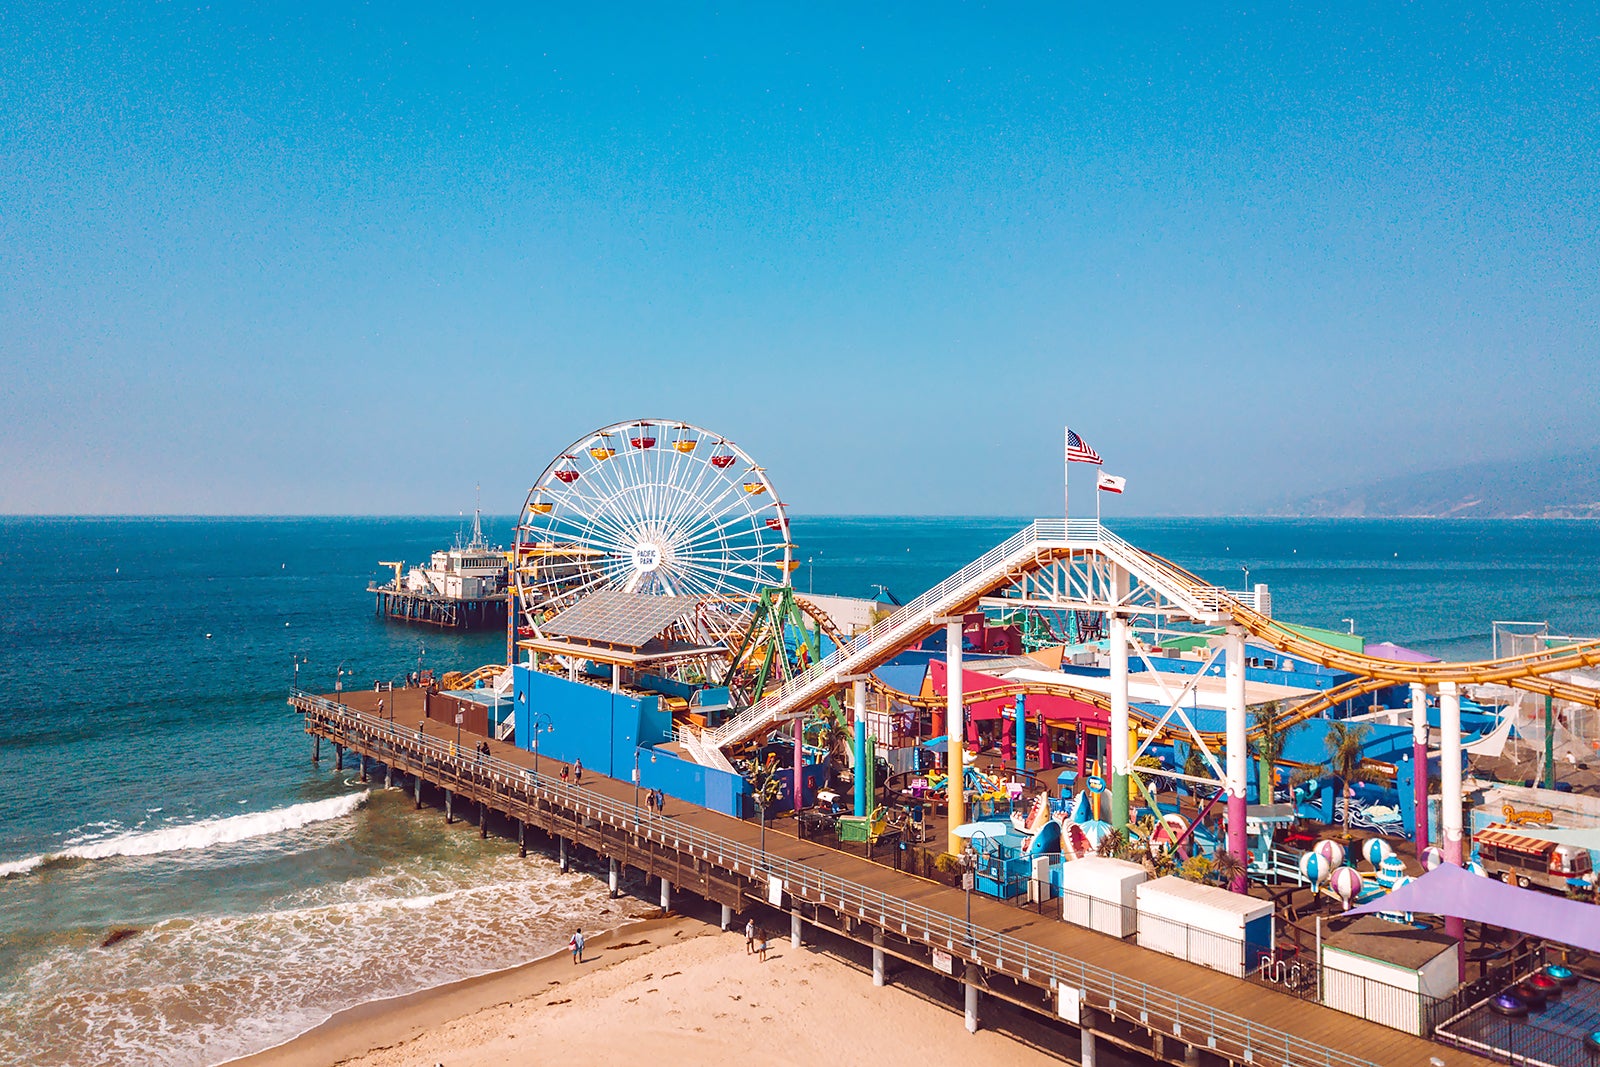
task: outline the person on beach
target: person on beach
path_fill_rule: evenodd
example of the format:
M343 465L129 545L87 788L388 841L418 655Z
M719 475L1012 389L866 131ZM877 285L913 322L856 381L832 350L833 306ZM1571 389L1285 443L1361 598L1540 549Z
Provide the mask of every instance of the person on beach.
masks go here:
M574 773L574 780L576 785L581 786L583 767L581 759L574 761L573 769Z
M757 929L758 949L758 956L761 962L764 964L769 947L769 941L767 932L763 929Z
M572 954L572 961L575 966L582 962L585 942L583 933L580 927L574 934L569 942L569 948Z
M749 918L745 926L745 937L747 949L747 954L753 954L756 932L753 918Z

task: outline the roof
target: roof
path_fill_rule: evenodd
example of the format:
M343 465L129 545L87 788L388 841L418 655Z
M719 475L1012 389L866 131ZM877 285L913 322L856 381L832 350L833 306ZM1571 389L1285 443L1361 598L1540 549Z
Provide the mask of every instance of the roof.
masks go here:
M1390 661L1416 663L1431 663L1440 662L1439 658L1426 653L1411 649L1389 642L1368 643L1363 651L1365 655Z
M1347 632L1278 621L1277 625L1303 637L1350 652L1362 653L1365 638ZM1222 627L1204 629L1196 633L1167 637L1162 640L1160 648L1186 651L1206 647L1212 638L1226 633ZM1253 637L1246 643L1252 647L1271 647L1265 640ZM1294 653L1284 653L1299 659Z
M1461 918L1511 930L1594 952L1600 952L1600 923L1595 923L1595 906L1531 889L1522 889L1483 877L1448 863L1443 864L1370 903L1354 908L1350 914L1413 912Z
M1508 831L1504 825L1497 823L1475 832L1472 837L1475 843L1507 848L1531 855L1539 855L1547 850L1548 842L1522 834Z
M671 623L693 611L696 604L695 598L635 593L620 590L605 590L592 593L542 625L541 630L548 634L638 649L663 632Z
M1413 970L1417 970L1455 945L1455 940L1442 931L1398 923L1371 915L1363 915L1340 929L1332 930L1323 937L1325 947L1341 950Z
M1262 911L1264 907L1270 911L1272 902L1219 887L1205 885L1170 875L1142 883L1138 888L1140 895L1151 893L1187 900L1201 904L1215 911L1232 912L1248 918Z
M1526 841L1536 840L1596 851L1600 851L1600 827L1574 828L1525 826L1498 830L1500 834L1516 837ZM1480 831L1474 838L1481 840L1484 834Z

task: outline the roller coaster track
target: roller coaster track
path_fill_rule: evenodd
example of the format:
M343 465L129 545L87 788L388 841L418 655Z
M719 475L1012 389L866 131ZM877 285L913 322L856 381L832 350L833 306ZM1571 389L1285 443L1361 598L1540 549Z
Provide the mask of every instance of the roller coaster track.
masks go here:
M483 665L469 673L449 672L442 677L440 689L450 691L459 691L473 688L479 680L488 681L494 679L507 669L504 663Z
M941 583L846 642L805 671L789 679L720 726L697 734L688 726L679 729L679 739L702 764L709 754L746 741L821 702L853 678L869 674L904 649L939 628L945 619L973 610L984 596L1013 585L1021 577L1076 555L1098 555L1122 568L1193 621L1214 625L1232 623L1276 650L1361 677L1292 710L1279 723L1307 718L1333 703L1392 684L1450 682L1472 684L1499 682L1530 692L1600 708L1600 690L1545 677L1558 672L1600 665L1600 641L1509 657L1466 663L1402 663L1351 652L1302 636L1256 610L1249 596L1215 586L1160 556L1141 550L1090 520L1037 520ZM1065 685L1062 694L1099 706L1095 696ZM984 690L982 700L1002 695L998 690Z

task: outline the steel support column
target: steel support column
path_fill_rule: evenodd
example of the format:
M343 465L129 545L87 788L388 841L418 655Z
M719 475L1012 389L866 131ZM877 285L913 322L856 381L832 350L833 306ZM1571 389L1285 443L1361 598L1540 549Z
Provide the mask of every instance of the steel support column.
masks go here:
M1246 828L1249 753L1247 739L1247 724L1245 674L1245 635L1242 629L1230 626L1225 637L1225 765L1227 800L1227 850L1243 865L1247 865L1249 859ZM1236 892L1245 892L1249 881L1242 875L1234 880L1232 887Z
M854 738L854 811L857 816L871 815L868 805L867 788L866 721L866 683L863 677L852 682L852 699Z
M946 623L947 659L947 807L948 819L946 852L959 857L964 841L954 831L966 821L964 797L965 726L964 722L962 662L963 622L958 619Z
M1112 610L1109 614L1110 680L1109 757L1111 791L1111 824L1114 830L1126 831L1129 825L1129 774L1131 767L1129 744L1129 697L1128 680L1130 624L1118 611ZM1126 596L1129 580L1128 572L1119 566L1114 568L1112 576L1112 597L1118 604ZM1079 775L1084 775L1084 769L1079 767Z
M1459 690L1455 682L1442 682L1438 685L1441 725L1441 842L1445 861L1458 866L1464 866L1462 791L1462 752ZM1460 943L1460 958L1463 971L1465 966L1464 919L1447 916L1445 923L1446 933Z

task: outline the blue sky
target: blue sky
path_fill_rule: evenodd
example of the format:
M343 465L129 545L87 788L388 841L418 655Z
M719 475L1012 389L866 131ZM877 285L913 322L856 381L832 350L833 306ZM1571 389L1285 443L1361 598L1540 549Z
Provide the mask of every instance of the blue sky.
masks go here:
M487 510L510 512L550 457L592 428L639 415L685 419L728 435L758 457L796 512L1046 514L1058 509L1061 425L1070 421L1130 483L1122 513L1206 513L1486 456L1535 456L1593 445L1600 419L1600 21L1589 6L1381 5L1195 12L1186 5L1102 18L1071 5L663 6L446 11L446 5L111 5L87 13L21 5L0 12L0 512L454 513L481 480Z

